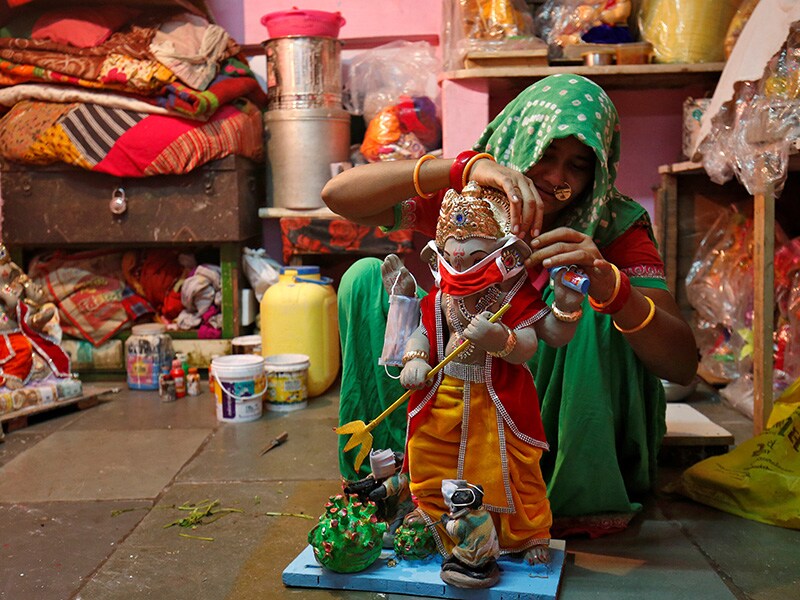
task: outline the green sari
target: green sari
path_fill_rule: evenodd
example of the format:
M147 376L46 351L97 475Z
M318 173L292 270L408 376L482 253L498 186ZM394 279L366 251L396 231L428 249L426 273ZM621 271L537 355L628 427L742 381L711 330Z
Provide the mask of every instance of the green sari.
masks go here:
M622 528L641 505L635 500L654 485L658 452L665 430L665 397L660 380L646 370L622 335L614 329L610 316L594 312L587 302L574 338L565 348L551 348L541 341L536 356L528 363L535 379L550 451L543 455L542 467L554 516L563 518L566 532L582 532L594 535ZM603 90L585 78L572 75L556 75L544 79L526 89L491 122L474 148L492 153L499 163L525 173L539 160L552 139L575 136L596 152L594 182L591 192L562 211L555 226L568 226L592 236L601 251L634 225L650 224L644 207L619 193L614 186L619 158L619 131L617 111ZM356 263L343 280L339 292L343 361L340 424L359 418L367 422L403 393L401 385L387 377L375 358L381 352L388 299L382 285L378 261ZM400 409L374 431L374 448L401 449L405 439L405 411ZM632 285L667 289L664 279L628 272ZM342 476L353 479L352 453L339 455ZM545 302L552 303L553 290L548 287L543 293ZM362 331L370 323L378 323L370 336Z
M572 341L566 347L552 348L541 342L529 365L534 376L550 451L544 455L542 465L553 512L556 517L587 517L575 520L565 528L596 534L604 527L612 529L623 527L630 515L642 507L635 500L651 488L655 480L658 452L665 430L666 402L660 380L646 370L624 338L613 326L610 316L594 312L585 300L583 316ZM601 251L633 226L645 222L654 242L646 210L614 188L620 151L618 115L610 99L600 87L583 77L565 74L545 78L526 89L489 124L474 149L493 153L498 163L525 173L539 160L553 139L574 136L593 149L596 157L593 185L590 193L561 212L554 227L567 226L592 236ZM628 273L633 286L667 289L664 279L638 276ZM544 290L544 299L549 305L553 298L553 289Z

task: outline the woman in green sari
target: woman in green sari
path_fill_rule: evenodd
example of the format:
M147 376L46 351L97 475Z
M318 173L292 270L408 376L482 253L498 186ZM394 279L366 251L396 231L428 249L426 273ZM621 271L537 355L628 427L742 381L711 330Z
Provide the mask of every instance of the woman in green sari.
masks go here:
M654 485L658 452L665 430L665 400L660 378L685 384L694 377L697 365L695 340L665 283L664 272L646 209L614 188L619 156L619 123L616 110L604 90L583 77L566 74L548 77L527 88L491 122L474 147L455 158L375 163L348 170L329 182L322 194L330 209L356 222L388 228L412 228L432 235L445 188L462 186L468 180L505 190L511 202L513 232L531 243L531 281L546 268L576 265L591 281L575 337L568 345L556 349L541 343L529 366L535 377L549 449L541 463L555 520L553 534L585 533L594 536L623 529L641 506L637 500ZM404 270L367 258L351 266L339 288L339 315L343 365L339 424L360 419L367 423L404 392L379 364L389 303L383 280L400 286L394 293L413 295L413 281ZM403 448L407 416L399 409L373 431L375 448ZM352 453L340 453L340 470L346 479L356 479ZM553 292L546 277L538 277L545 302L551 305Z

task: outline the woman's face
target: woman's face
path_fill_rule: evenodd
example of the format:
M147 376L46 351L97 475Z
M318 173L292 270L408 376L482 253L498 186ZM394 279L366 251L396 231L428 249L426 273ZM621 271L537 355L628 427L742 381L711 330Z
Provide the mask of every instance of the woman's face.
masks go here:
M545 151L542 158L525 174L532 180L544 203L545 214L552 214L558 212L583 195L593 180L595 155L593 150L574 137L558 138L553 140ZM554 194L554 187L567 183L572 191L570 198L565 201L559 201Z
M481 238L471 238L460 241L453 237L449 237L445 242L443 250L443 256L449 265L459 272L463 272L482 260L496 249L498 241L494 240Z

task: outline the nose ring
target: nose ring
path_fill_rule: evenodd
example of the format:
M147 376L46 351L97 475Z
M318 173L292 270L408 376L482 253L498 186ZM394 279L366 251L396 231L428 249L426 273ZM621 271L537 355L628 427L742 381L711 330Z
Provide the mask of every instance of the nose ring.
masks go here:
M561 184L556 185L553 189L553 193L556 199L562 202L564 202L570 199L572 195L572 189L570 185L566 181Z

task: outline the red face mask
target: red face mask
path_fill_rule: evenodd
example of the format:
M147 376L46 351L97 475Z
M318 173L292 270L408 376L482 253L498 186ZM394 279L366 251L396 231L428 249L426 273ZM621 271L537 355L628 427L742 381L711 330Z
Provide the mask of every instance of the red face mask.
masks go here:
M439 252L432 240L427 246L432 249L437 258L438 269L432 269L436 285L445 293L455 296L466 296L480 292L491 286L502 282L518 274L525 267L522 259L517 252L504 252L508 248L516 243L518 238L511 236L505 244L474 265L464 271L456 271Z

